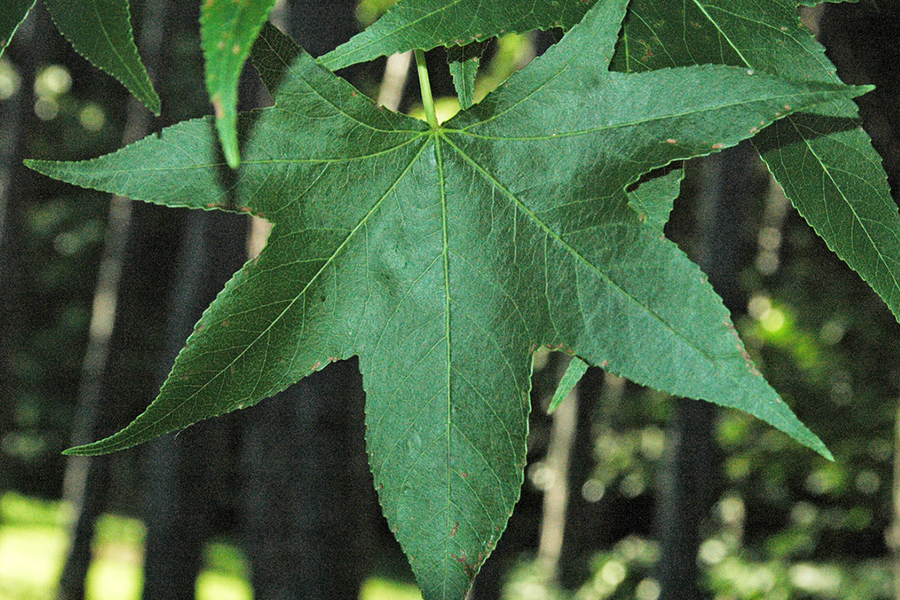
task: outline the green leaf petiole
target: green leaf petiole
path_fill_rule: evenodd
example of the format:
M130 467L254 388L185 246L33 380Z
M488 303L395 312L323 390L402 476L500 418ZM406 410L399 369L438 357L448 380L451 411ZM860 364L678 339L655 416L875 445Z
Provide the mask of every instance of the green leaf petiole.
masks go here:
M415 49L415 56L419 80L422 99L427 121L432 128L438 128L439 124L437 119L430 82L424 55L424 51L420 49Z

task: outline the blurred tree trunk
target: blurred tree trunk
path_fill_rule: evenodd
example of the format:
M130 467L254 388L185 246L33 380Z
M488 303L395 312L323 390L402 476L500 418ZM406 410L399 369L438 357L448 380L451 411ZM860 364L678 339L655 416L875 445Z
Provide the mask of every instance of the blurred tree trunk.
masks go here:
M253 587L257 600L283 600L294 598L356 599L366 570L361 545L370 541L373 514L377 507L373 485L366 469L363 432L364 396L357 360L335 363L250 410L243 447L245 545L251 565ZM350 37L356 30L354 11L356 3L350 0L291 2L287 20L292 36L313 55L321 55Z
M145 494L144 517L148 529L144 569L144 599L194 597L197 576L202 566L202 551L205 543L215 529L217 515L228 508L230 491L237 485L230 475L227 462L237 449L236 418L226 418L203 422L176 435L167 435L148 444L145 456ZM175 290L170 306L166 358L159 372L158 386L164 381L176 356L202 313L232 275L244 263L247 219L230 213L193 211L188 215L188 231L182 247Z
M701 541L701 528L715 502L720 484L720 461L714 437L714 426L717 410L714 404L678 398L670 442L670 453L661 477L661 489L657 515L661 553L657 574L661 600L694 600L708 597L701 589L699 579L698 552ZM695 258L735 319L744 311L746 300L740 278L741 271L750 263L755 240L748 235L748 216L754 197L753 192L763 190L754 148L746 142L736 147L704 159L698 187L700 226Z
M596 434L594 427L596 416L597 402L603 392L605 374L601 369L594 367L588 369L576 389L578 401L576 426L571 459L568 471L570 490L566 524L559 569L559 580L562 586L568 589L573 589L584 581L590 572L590 553L596 534L591 530L596 529L596 524L604 522L599 515L599 503L591 503L585 500L582 491L592 473L595 463L594 451Z
M167 435L146 445L144 456L143 515L147 526L143 597L148 599L167 598L187 599L194 597L205 544L211 535L231 528L237 486L236 473L240 417L236 415L200 423L176 435ZM162 385L177 355L202 313L246 259L246 243L249 221L246 217L222 212L189 211L187 215L186 231L178 256L175 280L168 303L168 321L164 354L157 370L156 389ZM163 98L164 122L168 124L211 112L205 91L203 65L198 27L199 3L173 1L169 5L166 30L167 50L161 70L174 75L158 78L166 82Z
M552 422L546 457L542 460L545 484L537 562L546 581L556 583L559 579L561 554L564 544L567 519L572 517L569 507L571 493L574 487L570 471L577 430L581 395L577 386L551 416ZM570 361L566 361L556 368L560 380L565 370Z
M33 44L41 45L49 34L48 27L40 27L33 16L21 26L6 55L16 65L20 81L19 88L15 95L0 105L2 122L0 133L0 399L0 436L12 429L14 421L16 378L14 366L14 356L19 336L16 326L24 320L20 316L24 286L21 280L24 272L19 261L22 230L22 203L28 197L27 188L32 180L22 162L26 157L28 133L36 118L34 114L34 84L38 60L32 49ZM0 483L6 482L12 468L7 462L4 455L0 455Z
M171 280L173 259L168 256L180 236L180 215L166 212L160 207L132 203L129 199L115 197L110 202L107 239L99 270L87 350L84 358L77 411L73 426L72 444L81 444L110 435L125 425L155 395L158 383L154 374L160 356L165 317L166 281ZM107 506L111 482L111 465L131 457L127 455L96 457L70 457L67 463L63 497L73 502L77 512L70 549L61 578L58 593L60 599L84 599L86 577L92 558L91 547L97 518ZM143 59L152 76L158 74L165 40L163 28L168 7L164 1L133 5L133 12ZM122 144L133 142L149 132L150 116L146 109L119 89L119 85L107 77L109 83L128 105Z
M252 409L245 433L243 460L246 474L245 505L245 541L252 568L255 597L259 600L302 598L354 599L358 597L360 585L365 573L361 543L368 540L375 491L366 473L362 420L364 400L357 360L335 363Z
M820 38L827 49L827 54L837 67L838 75L848 84L876 84L876 90L856 100L867 131L881 156L895 200L900 200L900 81L896 66L900 60L900 46L896 43L900 36L900 3L881 0L854 5L826 6L820 22ZM894 597L900 600L900 412L898 412L895 430L893 498L893 522L886 534L887 542L893 554L894 570Z

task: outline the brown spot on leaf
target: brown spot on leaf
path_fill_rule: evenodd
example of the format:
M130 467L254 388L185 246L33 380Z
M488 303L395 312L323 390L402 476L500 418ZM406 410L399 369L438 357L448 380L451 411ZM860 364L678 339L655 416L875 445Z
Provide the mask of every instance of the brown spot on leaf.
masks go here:
M216 118L219 119L224 117L224 110L222 104L222 99L219 93L213 96L212 101Z
M451 529L450 534L451 537L456 537L458 530L459 526L459 522L456 522Z

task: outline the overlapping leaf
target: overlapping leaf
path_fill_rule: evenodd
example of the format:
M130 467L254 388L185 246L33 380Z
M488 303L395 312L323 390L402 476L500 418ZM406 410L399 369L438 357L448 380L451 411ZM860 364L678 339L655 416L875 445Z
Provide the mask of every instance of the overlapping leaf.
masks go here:
M259 41L259 68L268 86L278 85L275 107L259 113L235 190L222 185L211 119L184 122L107 157L80 163L32 162L34 169L73 183L166 205L248 211L275 223L265 250L234 277L200 320L156 401L123 432L77 451L97 454L124 448L206 418L253 404L333 361L358 354L367 393L367 449L384 511L428 598L461 599L501 533L518 496L523 474L532 352L539 344L563 348L590 363L659 389L747 410L827 456L823 444L803 426L754 369L721 304L697 267L629 206L625 188L656 167L733 145L787 112L861 90L822 84L801 84L737 68L713 66L624 74L607 71L627 1L604 0L552 50L514 77L506 87L437 129L379 108L308 57L267 27Z
M856 106L850 99L840 99L801 114L792 115L753 138L762 156L796 208L837 255L859 273L885 301L895 315L900 319L900 216L889 190L881 161L865 132L858 127ZM635 0L631 5L623 42L614 64L619 68L631 71L707 63L729 64L777 73L788 78L838 83L834 68L810 32L799 25L796 0L772 0L762 3L739 0L696 0L674 3L664 0Z
M225 157L231 167L236 168L240 161L237 137L237 93L239 76L260 30L267 19L276 0L208 0L202 5L201 30L206 67L206 80L208 92L216 113L216 124Z
M7 5L0 9L0 57L2 55L18 27L28 14L31 9L36 4L36 0L6 0Z
M160 100L153 88L135 45L130 20L129 0L44 0L58 29L69 41L76 50L96 66L116 78L147 107L157 115L160 111Z
M416 49L429 49L439 46L459 46L505 33L560 27L568 28L579 22L594 1L572 0L436 0L401 0L374 24L363 32L320 59L323 65L333 70L395 53Z

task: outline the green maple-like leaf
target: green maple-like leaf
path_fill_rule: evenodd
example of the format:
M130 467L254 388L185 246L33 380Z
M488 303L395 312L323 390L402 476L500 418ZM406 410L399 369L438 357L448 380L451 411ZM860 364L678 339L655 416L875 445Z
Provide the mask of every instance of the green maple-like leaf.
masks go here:
M59 31L65 36L75 49L97 67L105 71L117 79L148 108L156 114L160 113L160 100L153 88L135 45L130 20L129 0L44 0Z
M627 0L604 0L556 46L480 103L439 128L381 109L267 27L257 43L261 76L275 91L276 107L258 112L235 189L223 185L211 119L184 122L106 157L79 163L31 162L29 166L59 179L160 204L252 212L275 223L264 252L235 275L201 319L154 403L121 433L74 451L90 455L125 448L204 419L253 404L333 361L359 355L367 396L367 451L385 515L405 551L427 599L461 599L502 532L519 494L524 470L532 352L540 345L562 348L588 362L663 391L744 409L827 456L827 449L797 419L753 367L721 303L697 267L631 208L624 189L655 168L732 145L789 111L858 92L860 88L797 83L732 67L710 66L626 74L607 71Z
M237 136L237 93L239 76L260 30L267 19L276 0L207 0L203 3L201 15L201 31L206 68L206 80L208 91L216 113L216 123L225 156L230 166L236 168L240 161Z
M900 320L900 215L890 193L880 156L875 152L866 133L858 125L856 105L847 97L785 118L753 139L759 151L792 203L834 252L864 278ZM791 79L839 83L835 69L811 33L800 25L796 5L814 3L794 0L773 0L753 4L740 0L696 0L674 3L667 0L636 0L630 5L624 37L614 64L619 70L636 71L708 63L728 64L772 72Z
M0 57L2 57L4 51L21 23L26 17L31 9L35 5L37 0L6 0L7 5L0 9Z
M843 98L779 122L754 140L763 158L793 204L827 244L843 260L864 278L900 320L900 216L890 193L885 172L867 134L858 127L857 110L851 99ZM704 64L724 64L768 71L793 79L839 83L834 68L810 32L800 27L797 6L818 4L813 0L778 0L749 4L743 0L692 0L680 3L663 0L635 0L629 8L625 37L613 65L620 70L632 71ZM506 31L570 26L593 1L562 0L529 13L532 2L497 0L488 4L475 0L403 0L379 22L323 59L327 66L343 66L388 53L412 49L421 37L427 47L464 43L471 39L484 39Z

